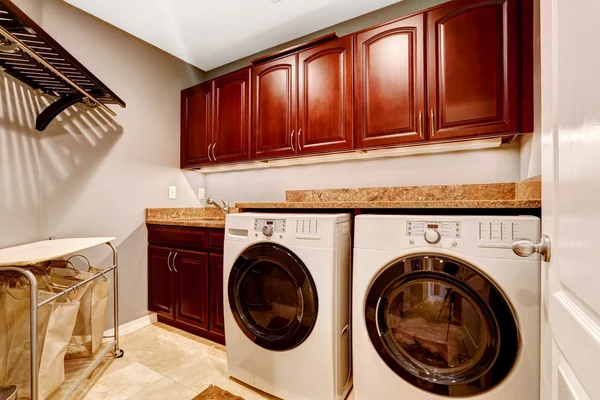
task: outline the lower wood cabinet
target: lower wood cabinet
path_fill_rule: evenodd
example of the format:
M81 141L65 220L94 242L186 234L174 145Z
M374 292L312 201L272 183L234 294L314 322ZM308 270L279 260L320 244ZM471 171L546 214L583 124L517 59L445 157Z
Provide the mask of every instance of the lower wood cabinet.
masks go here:
M209 254L204 252L183 251L175 248L172 262L175 279L175 292L176 298L175 315L175 319L200 328L209 329L209 314L208 303L206 298L211 288L209 284Z
M148 267L149 276L148 299L148 309L157 313L159 321L219 343L224 344L223 263L223 242L224 234L222 229L195 228L149 225ZM196 240L200 238L209 238L209 240Z
M149 246L148 256L149 270L149 286L148 290L149 302L149 309L162 315L174 317L175 302L174 289L174 279L170 265L170 258L174 249L165 248L157 246Z

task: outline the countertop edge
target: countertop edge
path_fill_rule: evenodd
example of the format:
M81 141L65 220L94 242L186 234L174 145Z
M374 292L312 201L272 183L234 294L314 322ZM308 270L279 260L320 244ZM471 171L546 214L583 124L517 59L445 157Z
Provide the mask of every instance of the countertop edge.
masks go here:
M365 202L283 202L273 203L269 202L261 203L237 203L236 207L242 209L347 209L472 209L476 208L481 209L497 209L501 208L528 209L537 209L541 208L542 202L537 200L463 200L441 201L416 201L382 202L373 201Z
M219 221L211 221L179 220L157 219L148 219L145 221L147 225L178 226L189 227L210 228L221 229L225 228L225 220Z

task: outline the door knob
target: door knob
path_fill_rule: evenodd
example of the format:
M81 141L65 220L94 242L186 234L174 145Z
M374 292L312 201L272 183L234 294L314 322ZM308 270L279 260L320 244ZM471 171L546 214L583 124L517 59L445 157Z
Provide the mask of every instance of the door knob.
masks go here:
M532 241L527 239L523 239L515 241L512 245L512 249L514 253L521 257L528 257L536 253L542 255L543 260L547 262L550 261L551 255L551 241L548 235L542 235L542 237L538 243Z

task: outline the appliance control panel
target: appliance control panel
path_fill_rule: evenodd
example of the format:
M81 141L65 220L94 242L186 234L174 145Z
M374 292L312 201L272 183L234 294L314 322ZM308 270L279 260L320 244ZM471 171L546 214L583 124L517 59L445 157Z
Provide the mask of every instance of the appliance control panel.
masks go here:
M264 228L267 227L271 232L278 233L286 233L286 219L255 219L254 224L254 230L258 232L265 232Z
M296 221L296 225L295 230L296 234L305 235L317 235L319 232L319 223L318 219L312 219L298 218Z
M420 221L408 220L406 228L407 236L412 237L422 237L433 232L439 232L439 238L460 238L462 231L462 225L460 221Z
M478 247L483 248L510 248L513 242L531 234L521 227L519 221L513 221L483 220L478 222Z
M487 219L463 221L456 220L442 221L429 220L423 221L411 220L406 221L406 234L409 238L409 244L417 246L423 244L436 245L441 242L440 246L444 247L448 244L453 247L461 247L461 239L475 240L477 247L484 249L511 249L514 241L524 238L538 237L538 235L530 221L520 218L510 219Z

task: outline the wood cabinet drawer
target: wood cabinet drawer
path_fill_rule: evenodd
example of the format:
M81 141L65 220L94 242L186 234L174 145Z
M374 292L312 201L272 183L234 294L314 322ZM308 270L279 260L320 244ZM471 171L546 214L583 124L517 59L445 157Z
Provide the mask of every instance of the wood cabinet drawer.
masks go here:
M208 228L177 227L179 226L149 225L148 228L148 239L151 244L156 244L164 246L186 249L203 250L207 250L209 242Z
M224 235L225 231L220 229L211 229L209 232L209 247L211 252L223 253L224 248Z

